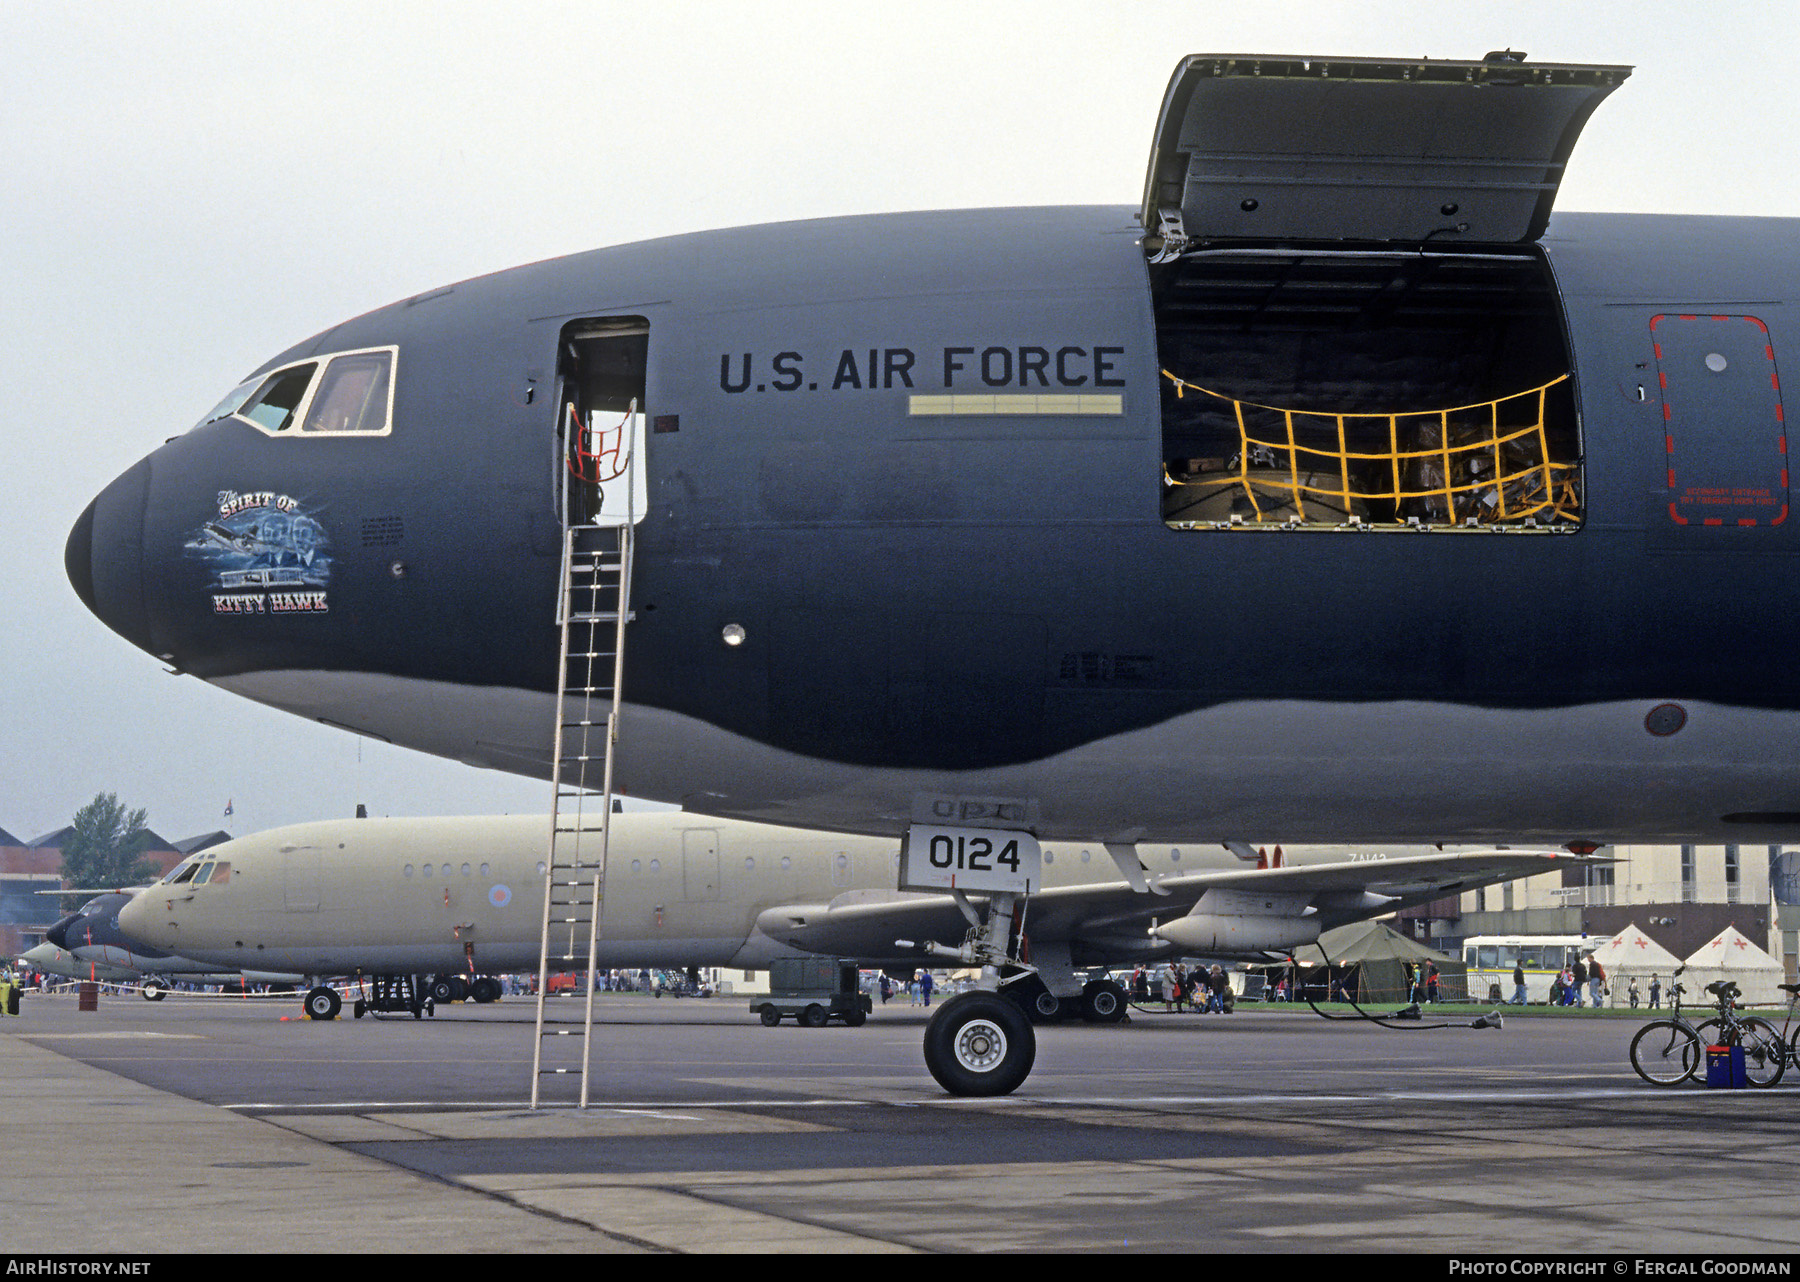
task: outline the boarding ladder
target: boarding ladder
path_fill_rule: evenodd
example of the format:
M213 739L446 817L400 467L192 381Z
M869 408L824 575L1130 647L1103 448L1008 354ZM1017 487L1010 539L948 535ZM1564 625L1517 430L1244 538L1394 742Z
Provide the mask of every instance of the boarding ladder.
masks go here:
M613 801L613 751L616 744L632 557L633 520L628 439L612 455L617 468L597 480L624 476L622 511L603 523L565 523L556 621L560 638L552 764L552 801L546 859L530 1108L538 1109L545 1079L579 1075L579 1107L588 1106L596 955L604 898L607 849ZM574 971L584 963L583 1016L579 1028L547 1022L550 976ZM637 409L635 401L621 430L630 433Z

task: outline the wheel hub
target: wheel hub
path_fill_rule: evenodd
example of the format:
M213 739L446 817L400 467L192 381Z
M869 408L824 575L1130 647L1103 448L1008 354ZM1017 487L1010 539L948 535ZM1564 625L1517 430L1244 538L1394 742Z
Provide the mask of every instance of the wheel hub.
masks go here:
M1004 1031L996 1024L983 1018L967 1023L957 1034L954 1048L957 1061L971 1072L990 1072L1006 1058L1007 1040Z

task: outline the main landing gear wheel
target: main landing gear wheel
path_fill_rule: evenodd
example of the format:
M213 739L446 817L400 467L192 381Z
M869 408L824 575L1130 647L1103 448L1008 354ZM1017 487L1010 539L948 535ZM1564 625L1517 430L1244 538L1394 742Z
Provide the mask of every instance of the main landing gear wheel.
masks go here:
M153 1002L164 1000L167 990L159 980L152 978L145 981L141 989L141 995L144 1000Z
M992 992L978 991L959 995L944 1003L927 1023L924 1042L925 1061L932 1076L950 1094L962 1096L995 1096L1011 1093L1027 1078L1035 1059L1035 1035L1027 1015L1013 1001Z
M1028 1014L1033 1023L1051 1023L1059 1021L1065 1016L1065 1002L1046 988L1040 987L1037 992L1030 994Z
M1002 990L1027 1016L1033 1024L1051 1024L1075 1017L1081 1010L1081 1003L1076 998L1060 998L1049 990L1040 977L1034 974L1010 983Z
M1096 980L1085 985L1080 1000L1081 1016L1090 1023L1120 1023L1127 1018L1127 994L1122 986L1112 980Z
M311 1020L331 1020L337 1017L341 1009L341 998L336 991L326 986L319 986L310 990L304 1000L304 1011Z

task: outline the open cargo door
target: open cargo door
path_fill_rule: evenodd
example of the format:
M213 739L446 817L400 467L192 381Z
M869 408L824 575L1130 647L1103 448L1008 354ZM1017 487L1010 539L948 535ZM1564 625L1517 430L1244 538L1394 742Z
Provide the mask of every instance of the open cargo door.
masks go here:
M1156 130L1140 217L1159 262L1203 241L1342 241L1433 245L1530 243L1542 235L1573 143L1596 105L1632 72L1625 66L1530 64L1509 51L1478 62L1202 54L1185 58L1170 81Z

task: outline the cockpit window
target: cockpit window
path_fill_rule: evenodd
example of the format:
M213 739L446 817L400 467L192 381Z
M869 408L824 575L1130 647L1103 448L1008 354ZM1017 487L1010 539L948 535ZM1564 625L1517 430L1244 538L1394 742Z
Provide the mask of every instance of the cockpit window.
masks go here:
M167 884L174 885L182 884L193 878L199 866L198 861L190 861L177 868L167 880Z
M208 424L238 412L241 407L258 385L258 380L252 379L240 384L229 393L200 420L202 425Z
M308 409L302 430L307 432L356 433L380 432L386 430L393 354L389 350L342 355L331 360Z
M268 431L279 432L288 428L294 420L295 413L306 394L317 366L312 362L271 374L237 414Z
M388 347L338 353L297 363L241 385L218 404L205 422L230 414L272 435L296 429L307 435L386 435L390 429L396 348Z

